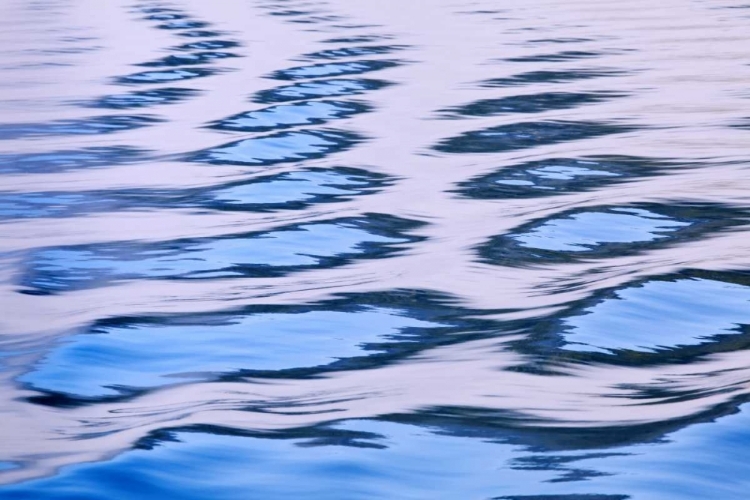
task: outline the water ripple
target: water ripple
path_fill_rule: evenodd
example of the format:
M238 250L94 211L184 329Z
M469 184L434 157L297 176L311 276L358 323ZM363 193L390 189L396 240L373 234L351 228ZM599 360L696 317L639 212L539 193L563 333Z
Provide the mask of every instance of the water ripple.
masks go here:
M750 323L748 148L746 14L729 0L682 2L545 2L401 3L288 0L245 2L97 2L56 0L9 1L0 5L2 93L0 184L0 310L0 499L218 498L599 500L716 498L744 500L750 487L747 467Z
M458 136L441 141L435 148L438 151L448 153L490 153L529 148L541 145L572 141L625 132L633 129L624 125L590 122L554 121L542 121L540 122L524 122L497 126L477 131L466 132Z

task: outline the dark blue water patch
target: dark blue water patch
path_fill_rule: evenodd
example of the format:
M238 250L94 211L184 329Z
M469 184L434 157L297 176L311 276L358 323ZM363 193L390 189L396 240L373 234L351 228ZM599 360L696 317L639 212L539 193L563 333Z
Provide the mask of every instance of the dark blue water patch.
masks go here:
M211 51L204 51L182 54L172 55L166 56L157 60L144 63L137 64L137 66L152 67L162 67L185 66L204 64L210 63L216 60L239 57L237 54L227 52Z
M190 156L189 160L216 164L221 164L251 166L261 166L319 158L348 149L362 141L362 137L348 132L328 130L304 130L306 131L283 132L265 136L251 138L233 142L198 152Z
M123 280L155 278L168 279L204 279L246 277L268 277L281 276L297 270L344 265L353 259L385 257L396 253L406 244L422 240L408 233L421 224L414 221L380 214L370 214L364 217L339 219L321 222L288 226L271 231L241 234L214 238L200 238L152 243L126 242L50 248L34 252L28 259L27 270L21 281L23 293L39 295L104 286Z
M634 352L655 354L654 358L664 361L668 355L680 354L683 362L688 353L746 349L750 348L750 278L747 274L739 275L740 281L728 273L705 273L701 275L688 275L648 280L609 292L575 313L564 318L560 325L565 343L562 348L569 351L615 353ZM682 349L687 347L710 348L710 350L698 349ZM665 361L673 361L671 357Z
M449 116L466 116L485 117L513 113L538 113L555 110L570 109L589 104L594 104L625 96L626 94L611 92L546 92L537 94L512 96L494 99L484 99L460 106L449 108L443 111Z
M319 16L311 16L303 18L295 18L289 19L285 22L296 24L317 24L333 22L338 21L345 19L344 17L335 15L327 15L323 16L317 15Z
M398 66L401 62L389 60L361 60L357 61L334 63L325 63L296 67L277 71L272 73L269 78L280 80L293 80L350 75L354 75L381 70Z
M180 31L175 34L178 36L189 38L208 38L225 36L227 34L224 32L212 30L190 30L188 31Z
M362 29L381 28L382 25L373 24L353 23L346 24L340 24L331 26L332 28L337 29Z
M538 146L578 140L631 131L634 127L600 122L546 121L524 122L498 126L476 131L472 131L444 140L436 145L434 149L441 152L450 153L493 153L530 148Z
M750 441L750 417L744 406L737 414L680 429L659 440L649 440L642 444L618 446L595 452L570 446L560 451L526 444L544 431L529 431L489 426L466 432L458 424L447 419L440 426L418 420L374 419L343 420L332 424L262 433L209 426L157 430L124 453L105 461L68 466L54 476L1 487L0 498L19 500L85 500L139 498L167 498L177 500L271 499L284 498L368 500L375 498L537 500L599 500L656 499L685 500L720 498L724 500L745 500L750 481L750 466L743 456ZM573 428L547 431L562 441L576 432ZM631 429L599 429L591 435L621 434Z
M145 20L156 21L162 21L179 20L188 18L187 14L182 14L174 12L175 13L161 13L153 14L149 15L144 18Z
M498 199L540 197L592 190L600 187L663 174L676 167L671 163L664 160L623 156L595 156L579 158L556 158L527 162L521 164L504 167L493 173L481 176L459 183L456 191L465 197L477 199Z
M127 146L111 146L109 147L94 147L75 150L65 150L48 152L17 154L6 154L0 155L0 173L41 173L58 172L81 168L105 167L107 166L140 162L149 158L148 151Z
M628 500L631 498L625 495L587 494L582 494L560 495L552 494L554 495L518 495L497 497L491 500Z
M115 79L116 83L123 84L141 84L164 83L187 80L209 76L216 74L219 70L211 68L176 68L172 69L168 69L143 72L121 77Z
M257 92L253 98L254 102L266 104L311 99L321 97L338 97L359 95L370 91L379 90L392 84L390 82L372 79L328 79L294 84Z
M346 44L367 43L394 38L392 36L386 35L362 35L364 36L342 37L328 39L323 41L323 43L342 44Z
M282 17L292 17L303 16L313 14L318 11L312 10L293 10L277 10L269 12L268 15Z
M283 104L238 114L212 123L209 127L214 129L247 132L261 132L277 130L303 125L318 125L333 120L345 118L370 111L372 106L359 102L345 101L321 100L323 101L307 101L288 104Z
M576 51L570 50L572 51L563 51L555 53L516 57L504 59L505 61L514 62L558 62L593 58L600 57L605 54L600 52Z
M302 209L312 205L344 201L356 196L374 193L393 182L389 177L359 169L338 167L330 169L315 168L266 176L216 189L198 192L189 199L188 204L222 210L241 210L264 211L284 209Z
M188 43L174 47L170 50L179 51L210 50L214 50L234 48L241 46L239 42L231 40L200 40L202 41Z
M10 123L0 124L0 140L8 140L41 137L75 135L95 135L108 134L128 130L132 130L153 125L161 121L156 117L140 115L108 115L78 119L59 120L41 123L22 123L14 124Z
M178 30L197 29L204 28L210 26L210 23L201 21L180 19L163 23L155 26L160 29L171 30Z
M604 206L573 209L527 223L506 234L495 237L478 249L484 261L495 264L515 266L536 262L570 262L581 259L616 257L672 245L685 241L704 237L708 234L748 223L748 214L741 210L718 204L667 204L642 203L625 206Z
M550 43L551 44L562 44L579 43L592 42L596 40L592 38L572 37L562 37L558 38L549 38L528 40L528 44L534 46L538 44Z
M620 76L627 73L623 71L600 69L572 69L568 70L541 70L522 73L508 77L490 79L480 82L480 86L489 88L517 86L544 83L559 83L615 76Z
M301 57L304 59L317 59L332 60L351 57L359 57L373 55L388 54L406 48L404 45L381 45L379 46L371 46L349 47L325 50L309 53Z
M94 100L79 104L86 107L113 109L133 109L149 107L158 105L175 104L190 98L195 97L201 93L199 90L184 88L169 87L165 88L130 92L128 93L108 95Z
M254 306L238 310L218 313L155 317L113 318L101 321L63 340L30 371L18 379L32 389L46 394L45 404L64 401L67 405L95 403L118 398L158 387L196 381L234 381L246 378L307 378L338 370L372 369L435 346L464 341L476 331L486 332L495 324L490 321L465 317L471 312L446 304L446 298L414 289L365 294L355 294L313 305L277 306Z
M176 9L167 7L143 7L138 9L141 13L148 14L171 13L177 13L182 12Z

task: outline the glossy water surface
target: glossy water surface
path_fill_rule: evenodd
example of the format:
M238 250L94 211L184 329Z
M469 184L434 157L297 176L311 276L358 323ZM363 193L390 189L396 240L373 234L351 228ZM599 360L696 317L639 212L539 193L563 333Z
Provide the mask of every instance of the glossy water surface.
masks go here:
M750 58L747 54L750 7L737 0L593 1L214 0L10 0L0 3L0 226L0 499L226 499L745 500L750 492L750 169Z

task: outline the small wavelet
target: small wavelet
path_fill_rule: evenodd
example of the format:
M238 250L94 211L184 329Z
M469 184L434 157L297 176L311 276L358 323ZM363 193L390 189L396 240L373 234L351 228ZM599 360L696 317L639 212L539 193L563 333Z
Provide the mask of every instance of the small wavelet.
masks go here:
M189 16L175 12L164 12L162 13L157 13L148 15L143 19L151 21L160 21L177 20L184 19Z
M547 111L569 109L583 105L604 102L617 97L624 97L624 94L605 92L572 93L568 92L548 92L539 94L513 96L495 99L484 99L465 105L444 110L450 116L466 116L483 117L514 113L539 113Z
M298 210L315 205L345 201L354 197L374 193L393 182L387 176L352 167L333 167L327 169L313 168L254 178L248 181L242 181L203 188L161 190L157 189L130 189L101 191L55 192L0 193L0 219L63 217L72 217L99 212L140 209L156 209L168 206L217 210L265 212L279 210Z
M0 172L9 173L21 172L26 173L35 173L58 172L74 169L102 167L132 163L142 161L148 158L148 151L129 146L110 146L108 147L92 147L75 150L63 150L57 151L20 154L6 154L0 155Z
M539 197L591 190L613 184L625 182L666 173L676 167L669 162L657 159L620 156L609 157L565 158L556 158L527 162L502 168L495 172L460 183L458 192L467 197L481 199L493 199Z
M383 80L363 79L331 79L329 80L320 80L284 86L258 92L253 100L259 103L269 103L284 102L322 97L337 97L358 95L366 92L381 89L391 84Z
M81 103L80 104L87 107L113 109L126 109L143 108L152 106L179 103L185 100L199 95L201 91L185 88L168 87L165 88L109 95L90 101Z
M750 436L746 410L720 421L699 423L690 429L681 429L660 440L646 438L643 444L598 446L603 429L577 444L575 430L568 430L569 439L556 441L543 431L525 432L499 425L465 425L448 418L433 420L422 426L408 418L346 420L328 425L273 433L241 432L214 426L196 426L153 433L129 451L108 461L66 468L56 476L5 488L9 499L37 499L42 490L48 499L73 499L69 492L104 492L108 495L159 497L196 500L207 497L225 499L244 497L250 490L256 498L399 498L407 491L413 498L452 498L464 496L502 500L626 500L630 498L667 498L679 500L720 497L733 500L740 500L735 483L720 480L727 471L721 464L727 459L730 472L743 486L750 471L741 456ZM247 463L253 463L253 472L248 474ZM201 472L185 475L185 470Z
M220 37L225 35L226 33L220 31L208 30L190 30L188 31L180 31L176 33L179 36L190 38L205 38Z
M498 126L476 131L467 132L455 137L449 138L442 141L435 146L436 151L448 153L490 153L531 148L539 145L552 144L632 131L632 127L614 124L589 122L551 121L541 121L539 122L524 122Z
M247 132L262 132L283 129L303 125L319 125L335 119L347 118L371 110L369 106L363 103L344 101L313 101L279 105L239 114L215 122L209 126L214 129Z
M211 50L227 49L240 47L241 46L240 42L232 40L202 40L204 41L193 42L185 44L172 48L172 50L177 51Z
M400 64L398 61L385 60L363 60L359 61L334 63L325 63L279 70L271 74L269 78L280 80L295 80L338 76L355 75L372 72L394 67Z
M108 134L155 125L162 120L152 116L138 115L109 115L79 119L61 120L39 123L0 124L0 140L7 140L54 136Z
M587 51L577 51L571 50L569 51L563 51L555 53L525 56L522 56L505 59L505 61L514 62L536 63L537 62L561 62L575 60L596 58L597 57L602 57L604 53L591 52Z
M148 71L120 77L116 79L117 83L126 84L141 84L162 83L187 80L209 76L216 74L219 70L212 68L181 68L175 69L156 71Z
M218 146L195 154L192 158L196 161L218 164L261 166L323 157L334 152L344 151L362 140L359 136L349 132L326 130L304 130L306 131L283 132L266 136L246 139Z
M371 46L351 47L335 49L330 49L306 54L301 58L314 60L317 59L332 60L351 57L359 57L373 55L389 54L399 50L403 50L406 46L390 45L382 45L378 46Z
M747 282L734 283L731 275L712 273L711 278L685 275L669 279L649 280L637 285L613 291L606 298L576 314L561 321L566 350L592 352L632 351L657 353L686 346L707 345L715 348L721 341L736 342L739 336L743 345L747 344L747 336L750 332L750 287ZM740 347L735 344L729 347L734 350ZM729 278L726 282L715 278Z
M36 390L63 394L67 397L91 399L126 394L133 391L200 380L213 380L235 374L258 376L300 376L325 370L350 368L370 356L382 356L400 344L417 342L423 337L423 330L435 330L443 325L410 318L398 310L374 306L342 309L314 308L226 314L189 318L162 318L158 321L118 320L71 337L47 356L37 369L21 377L20 381L29 384Z

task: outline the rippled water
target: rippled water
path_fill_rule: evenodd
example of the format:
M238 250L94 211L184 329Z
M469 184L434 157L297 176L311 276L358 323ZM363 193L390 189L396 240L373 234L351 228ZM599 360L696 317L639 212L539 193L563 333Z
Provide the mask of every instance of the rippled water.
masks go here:
M734 0L623 2L583 0L382 2L330 0L170 1L10 0L0 3L0 107L0 309L0 499L266 499L270 498L567 500L744 499L749 497L750 305L750 60L746 51L750 6Z

